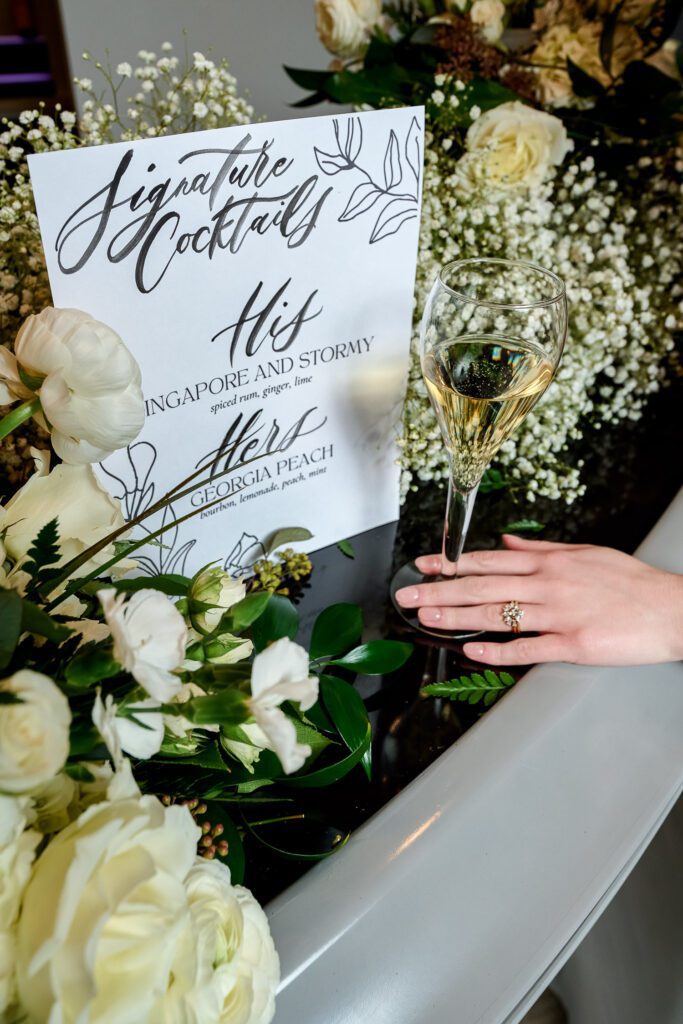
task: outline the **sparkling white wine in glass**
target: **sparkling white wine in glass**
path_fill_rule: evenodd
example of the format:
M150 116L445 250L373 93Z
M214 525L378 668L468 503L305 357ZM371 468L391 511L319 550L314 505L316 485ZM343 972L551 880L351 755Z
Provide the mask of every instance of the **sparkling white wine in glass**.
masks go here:
M566 335L567 311L564 284L555 274L528 262L491 258L476 258L452 262L441 269L426 303L421 328L421 356L424 379L439 424L450 467L449 488L442 544L441 579L456 576L480 480L488 465L506 439L510 437L550 385L560 359ZM413 563L399 570L392 583L392 592L424 580ZM426 630L415 615L394 602L401 616L417 629L457 638L462 635Z
M511 339L474 335L438 345L423 358L423 373L427 387L451 461L452 475L460 487L467 489L477 486L487 466L504 440L514 431L546 389L553 375L553 365L542 350L528 343Z

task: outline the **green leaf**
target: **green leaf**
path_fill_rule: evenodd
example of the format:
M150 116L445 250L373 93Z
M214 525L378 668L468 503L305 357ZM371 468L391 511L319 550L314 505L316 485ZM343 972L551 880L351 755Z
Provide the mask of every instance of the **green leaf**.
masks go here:
M307 759L306 763L306 767L310 767L317 758L330 744L331 740L320 732L313 726L295 717L289 716L295 727L297 742L307 744L311 747L311 753Z
M490 468L485 471L478 489L479 493L486 493L497 490L508 488L508 482L499 470Z
M333 76L333 72L304 69L290 67L285 65L284 70L294 83L305 89L318 90L323 88L328 80Z
M0 669L4 669L10 662L14 653L21 632L22 612L22 601L17 591L1 589L0 594Z
M82 764L78 763L67 763L63 770L72 780L87 783L95 781L95 776Z
M525 532L542 532L545 528L545 524L539 522L533 519L528 519L524 518L508 524L500 530L500 533Z
M361 609L357 605L348 603L340 603L328 607L321 612L316 619L313 628L309 651L311 659L340 654L345 651L361 637L363 626Z
M191 754L178 752L174 752L171 743L166 741L162 746L160 753L154 756L153 762L171 764L178 766L194 766L214 771L229 771L228 767L220 752L219 744L214 740L207 744Z
M182 704L182 714L194 724L199 726L216 724L221 725L238 725L247 720L249 713L245 700L245 695L238 690L227 689L219 693L201 697L196 697Z
M56 643L61 643L74 633L72 629L63 624L57 622L42 609L25 598L22 598L22 631L29 632L36 635L42 636Z
M347 669L354 672L375 675L393 672L402 666L408 659L414 650L412 644L388 640L375 640L354 649L340 659L333 660L329 663Z
M220 627L220 631L238 632L250 626L262 615L271 599L271 594L267 592L257 592L248 595L241 601L234 605L223 617Z
M369 724L368 714L363 701L355 689L349 684L334 676L322 675L320 679L320 695L325 708L349 751L353 752L364 742ZM372 764L371 757L372 749L370 745L363 755L362 762L366 775L370 781Z
M351 559L355 559L355 552L352 545L349 540L345 539L338 542L337 547L342 554Z
M305 541L313 538L313 534L308 529L301 527L290 527L279 529L270 536L265 545L265 554L269 555L278 548L286 544Z
M27 551L29 561L21 567L32 577L36 577L45 566L52 565L58 561L60 556L59 542L58 519L55 517L41 528Z
M507 672L502 672L498 674L491 670L485 670L484 675L475 672L470 676L463 676L446 681L427 685L420 692L426 696L445 697L452 700L468 703L472 705L482 702L488 707L496 701L506 690L515 685L516 680Z
M65 674L67 682L72 688L85 689L97 682L120 674L123 670L119 663L114 659L112 649L93 644L86 644L67 666Z
M144 589L156 590L170 596L185 596L191 583L188 577L177 574L161 574L153 576L143 576L132 579L124 579L116 581L107 582L106 586L111 587L121 592L134 592Z
M253 838L272 852L282 857L300 862L315 862L329 857L344 846L350 835L349 829L334 827L322 814L307 810L301 813L281 815L265 820L254 820L253 811L248 818L244 810L240 808L246 828ZM315 846L319 848L312 852L310 847Z
M362 743L351 753L333 764L306 774L288 776L280 781L290 787L305 788L317 788L329 785L344 777L354 766L360 762L371 744L372 734L370 724L368 723L367 731Z
M283 637L293 640L297 635L299 624L299 614L292 602L285 597L275 594L271 598L263 612L254 623L251 636L257 653L261 651L271 643Z

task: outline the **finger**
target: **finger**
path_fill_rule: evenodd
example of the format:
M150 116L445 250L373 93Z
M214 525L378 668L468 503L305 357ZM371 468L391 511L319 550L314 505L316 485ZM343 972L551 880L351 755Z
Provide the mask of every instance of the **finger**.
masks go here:
M395 595L397 601L403 607L412 608L428 606L457 606L496 603L503 604L513 599L522 602L540 603L543 599L544 585L539 577L528 575L515 577L507 576L481 576L473 575L403 588L397 591Z
M533 664L558 661L572 662L576 660L572 655L571 645L566 638L558 634L547 634L537 637L524 638L503 643L491 643L469 642L464 645L463 650L467 657L482 664L507 666Z
M526 539L513 534L502 534L503 543L508 550L525 551L530 553L537 552L544 552L565 550L569 549L576 550L584 549L590 545L571 544L565 543Z
M436 554L434 555L421 556L415 559L415 563L419 571L426 575L438 575L441 571L441 555Z
M529 575L538 570L539 566L539 559L530 553L504 550L481 550L463 554L457 563L459 576L466 575L487 575L491 574L520 575ZM438 575L441 571L442 560L440 555L419 556L415 561L417 568L426 575Z
M472 630L497 631L511 633L510 626L502 619L503 604L485 604L487 605L456 607L421 607L418 611L418 618L423 625L445 631ZM543 632L559 628L557 616L551 609L543 605L527 605L521 609L522 616L520 627L523 631L536 632Z

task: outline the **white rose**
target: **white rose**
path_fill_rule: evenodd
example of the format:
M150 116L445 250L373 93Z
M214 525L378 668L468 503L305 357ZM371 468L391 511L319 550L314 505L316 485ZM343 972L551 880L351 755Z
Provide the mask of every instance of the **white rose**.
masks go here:
M72 464L92 463L131 443L141 430L144 420L144 404L139 366L115 331L82 311L48 307L39 314L28 317L17 334L14 357L4 355L0 364L0 384L18 397L25 397L25 391L18 392L17 380L39 397L45 418L38 416L43 425L49 425L54 449L64 462Z
M223 615L226 611L245 597L247 588L242 581L233 579L230 575L219 567L213 566L203 570L194 577L188 593L191 620L194 628L204 634L210 633L217 628ZM210 608L203 608L204 605L210 605Z
M15 798L0 796L0 1019L5 1019L4 1013L15 1000L14 963L15 959L16 937L14 933L24 889L29 877L37 846L43 837L37 832L27 828L27 802Z
M505 13L505 6L501 0L474 0L469 15L472 22L478 29L486 41L492 44L499 40L503 32L503 20Z
M0 792L16 794L27 793L47 782L63 767L69 753L69 729L71 717L68 701L52 680L46 676L28 669L23 669L0 681L0 692L15 694L21 702L0 705Z
M124 524L119 502L110 496L97 480L91 466L58 465L49 473L49 456L34 449L33 453L36 460L36 472L0 510L0 531L5 531L4 542L7 555L18 564L24 559L31 544L42 527L56 517L58 522L60 557L55 567L62 565ZM87 575L114 555L114 545L107 545L79 569L79 575Z
M88 1021L93 1024L115 1021L143 1021L156 1024L176 1019L168 1010L175 1001L174 990L192 970L194 961L192 924L184 882L196 859L196 845L200 832L186 807L165 807L155 797L138 795L94 805L51 841L36 863L25 893L18 927L17 976L20 1001L32 1021Z
M287 638L281 638L257 655L252 665L250 708L256 723L266 736L268 748L274 751L278 757L286 774L299 770L311 752L310 745L297 743L295 725L279 708L284 701L292 701L299 704L302 711L306 711L316 702L318 695L318 678L309 674L309 660L307 651Z
M382 0L315 0L316 25L319 36L324 46L331 52L343 58L352 58L360 56L366 47L371 30L381 18L382 10Z
M114 657L156 701L165 703L181 691L182 682L173 672L181 666L184 659L187 631L183 617L168 598L158 591L145 589L135 592L127 602L124 594L117 595L113 589L101 589L97 594L114 641Z
M231 886L229 871L220 862L198 859L188 875L186 885L189 904L196 935L197 977L186 1001L188 1019L204 1022L216 1021L222 1024L269 1024L275 1012L274 996L279 980L279 963L265 914L250 892L242 886Z
M468 130L466 140L467 152L457 165L458 173L464 185L471 187L489 187L493 185L502 189L526 188L537 189L549 175L553 167L559 165L572 147L562 121L554 116L515 101L505 103L482 114Z

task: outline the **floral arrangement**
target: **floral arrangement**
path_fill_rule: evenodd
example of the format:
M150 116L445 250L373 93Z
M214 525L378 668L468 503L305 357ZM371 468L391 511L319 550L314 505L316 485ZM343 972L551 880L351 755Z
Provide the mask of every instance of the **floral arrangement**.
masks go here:
M93 471L92 462L134 440L143 424L143 400L139 367L117 333L82 311L47 308L22 324L13 351L0 347L0 399L10 410L0 421L1 438L32 417L38 421L61 461L50 470L50 454L34 449L35 472L0 508L0 1012L4 1021L194 1020L227 1024L267 1024L273 1017L279 966L265 913L244 886L244 832L258 843L261 825L279 821L308 824L306 811L292 816L278 786L286 779L288 793L334 783L360 763L370 774L370 725L363 701L348 680L350 672L384 673L402 665L411 645L379 640L361 644L362 617L356 605L332 606L317 617L308 651L295 642L299 613L281 590L311 568L306 558L287 548L272 565L262 560L255 576L235 579L217 566L207 565L191 579L171 572L131 578L136 550L151 539L133 532L147 516L212 476L208 463L129 523ZM277 531L275 548L302 535L295 529ZM328 849L307 854L322 857L344 843L339 833ZM150 535L154 542L175 524L172 520ZM263 805L278 810L263 823Z
M294 81L311 92L302 105L326 99L367 108L417 103L426 106L427 132L415 311L419 312L441 264L481 254L531 260L556 271L565 280L570 308L569 335L560 371L545 396L499 453L496 480L533 499L538 495L570 502L582 493L581 465L570 449L585 430L642 416L649 398L665 383L683 318L681 282L683 239L679 210L683 155L675 144L683 118L680 54L671 38L680 6L671 0L620 2L616 0L549 0L536 6L500 0L316 0L317 31L334 58L325 72L287 68ZM405 489L419 481L448 479L447 458L421 377L415 325L414 354L400 443Z

